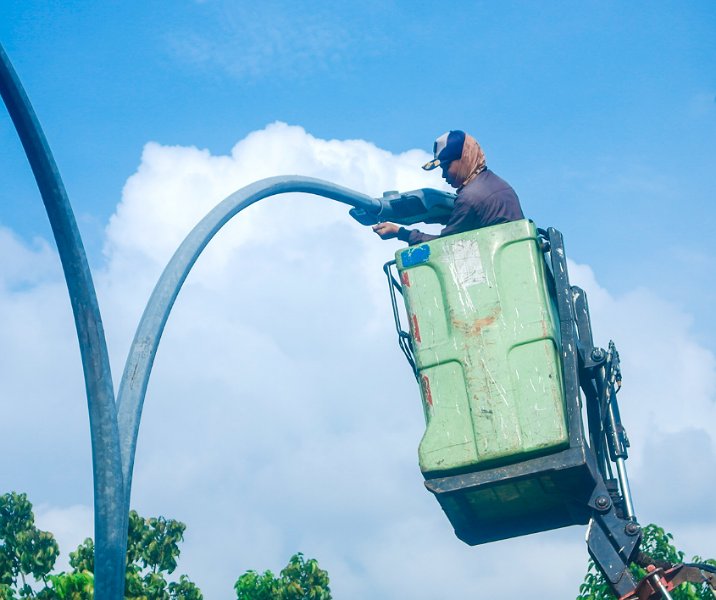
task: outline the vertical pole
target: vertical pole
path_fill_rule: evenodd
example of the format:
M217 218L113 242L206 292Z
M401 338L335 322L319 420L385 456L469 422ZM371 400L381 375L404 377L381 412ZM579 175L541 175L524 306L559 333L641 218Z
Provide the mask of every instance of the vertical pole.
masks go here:
M81 238L60 174L38 120L4 49L0 45L0 92L23 145L43 200L57 245L71 301L82 359L89 413L93 461L95 530L95 597L110 600L120 600L124 594L124 569L126 549L124 543L123 493L124 487L121 468L115 401L106 343L96 294Z
M649 576L652 581L661 594L663 599L664 600L673 600L673 598L666 587L663 583L660 576L660 571L656 571Z

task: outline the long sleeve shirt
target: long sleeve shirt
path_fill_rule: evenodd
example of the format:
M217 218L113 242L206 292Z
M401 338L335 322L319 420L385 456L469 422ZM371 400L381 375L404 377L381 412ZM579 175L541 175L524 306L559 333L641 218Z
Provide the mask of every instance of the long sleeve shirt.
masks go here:
M426 242L441 237L502 223L523 219L524 217L517 194L509 184L487 168L470 182L458 191L453 210L445 227L438 236L424 233L418 230L399 229L398 238L412 245Z

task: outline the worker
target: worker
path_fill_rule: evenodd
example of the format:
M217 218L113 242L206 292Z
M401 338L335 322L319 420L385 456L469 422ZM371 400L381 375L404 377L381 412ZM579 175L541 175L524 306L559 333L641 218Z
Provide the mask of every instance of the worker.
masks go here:
M423 170L431 170L441 166L442 176L450 186L457 189L457 195L453 209L439 236L424 233L417 230L410 230L390 222L382 222L373 226L373 230L383 239L399 238L411 245L422 243L441 237L484 227L517 220L524 218L517 194L510 185L487 168L484 152L476 140L471 136L460 130L452 130L442 135L435 140L433 148L434 158L423 166Z

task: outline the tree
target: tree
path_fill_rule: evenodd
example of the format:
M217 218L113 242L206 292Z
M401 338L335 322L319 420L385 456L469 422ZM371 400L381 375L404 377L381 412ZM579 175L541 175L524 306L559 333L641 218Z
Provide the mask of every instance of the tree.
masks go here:
M320 568L317 561L313 559L305 560L302 553L297 553L291 557L288 563L277 578L269 569L262 574L252 570L245 573L238 579L234 586L238 600L332 600L331 596L328 573Z
M37 593L37 597L44 600L93 600L94 592L94 582L93 573L86 571L74 571L69 573L61 573L57 575L50 575L48 578L49 582L46 588Z
M675 564L685 562L685 554L677 549L672 543L674 535L653 524L643 527L643 536L641 551L653 558ZM614 596L601 573L590 559L584 582L580 586L577 600L614 600ZM674 600L713 600L714 596L706 585L696 585L689 582L674 589L671 593ZM646 571L640 567L632 564L631 571L636 580L640 580L646 575ZM695 556L691 562L706 563L716 567L716 560L705 560Z
M268 570L261 574L251 570L240 576L234 586L238 600L274 600L279 597L279 586L278 579L274 577L273 573Z
M88 537L70 556L71 571L51 574L60 550L52 534L36 528L31 504L26 495L12 492L0 496L0 600L23 600L31 597L40 600L94 600L94 541ZM163 517L143 518L135 510L129 513L127 556L125 580L125 598L132 600L204 600L201 591L186 575L182 575L175 581L168 581L166 577L175 571L186 526L179 521ZM301 553L294 554L277 578L270 570L261 574L250 570L239 577L234 587L239 600L331 600L328 573L320 568L315 558L306 560Z
M91 538L86 539L70 556L71 572L50 573L60 552L52 533L41 531L35 527L32 506L26 495L13 492L0 496L0 600L35 598L42 600L92 600L94 592L94 544ZM125 598L140 600L202 600L203 596L198 587L184 574L176 581L168 582L165 576L175 571L186 526L181 522L163 517L143 518L135 511L130 511L129 519Z
M26 495L13 492L0 496L0 600L35 597L32 585L41 582L46 585L48 574L52 569L59 553L59 548L52 534L38 529L35 525L32 506Z
M181 575L178 582L168 582L165 576L175 571L180 553L179 544L182 540L186 525L178 521L162 517L142 518L134 509L129 515L127 554L127 564L125 578L125 598L141 600L200 600L204 597L198 587L185 575ZM88 538L70 556L70 564L74 569L73 573L92 573L94 568L94 544L92 539ZM78 600L83 600L84 596L77 596Z

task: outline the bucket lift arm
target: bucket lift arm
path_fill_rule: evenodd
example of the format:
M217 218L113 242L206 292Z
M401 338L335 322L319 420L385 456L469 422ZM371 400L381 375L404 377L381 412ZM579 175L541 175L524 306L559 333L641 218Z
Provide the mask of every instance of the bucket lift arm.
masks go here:
M612 341L607 351L594 346L586 294L580 288L570 285L562 235L554 227L545 231L541 230L544 251L548 251L560 324L566 394L580 394L577 388L581 388L587 410L589 442L585 455L595 485L587 506L591 512L587 534L588 551L595 564L604 575L616 596L620 598L628 596L638 585L629 569L629 564L637 558L641 537L641 529L636 519L625 466L629 442L621 422L616 396L621 382L620 358ZM616 467L618 477L614 477L612 464Z
M707 583L716 598L716 568L703 564L687 564L673 565L653 559L639 550L642 532L636 518L625 463L628 456L629 440L621 420L617 397L621 384L620 354L611 340L606 351L593 345L590 316L586 296L582 289L569 284L562 235L552 227L547 232L541 230L545 252L549 250L561 327L566 376L570 370L567 365L577 363L578 379L586 404L589 440L587 455L593 471L595 486L588 504L592 514L589 522L586 540L590 556L607 581L616 597L622 600L671 600L670 591L684 582ZM647 575L637 583L628 567L632 562L647 570Z

